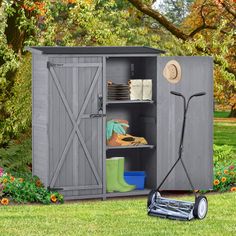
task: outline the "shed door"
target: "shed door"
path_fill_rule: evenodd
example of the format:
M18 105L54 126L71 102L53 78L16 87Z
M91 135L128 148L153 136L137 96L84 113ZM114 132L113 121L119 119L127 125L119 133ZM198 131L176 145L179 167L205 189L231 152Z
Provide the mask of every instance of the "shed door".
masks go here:
M48 63L50 87L50 118L49 127L50 145L49 178L50 188L54 188L62 191L65 196L81 195L98 194L102 194L102 117L104 116L102 108L103 97L102 94L102 61L101 57L76 58L53 57Z
M194 93L203 91L207 93L204 97L194 97L190 102L187 116L184 143L183 156L183 160L189 173L191 179L194 185L195 189L207 189L212 188L213 175L212 154L212 141L213 97L213 77L212 73L213 69L212 62L212 58L208 57L158 57L157 62L157 185L161 182L166 174L177 159L181 133L183 114L183 100L179 97L170 94L171 90L179 92L188 98ZM191 188L181 163L180 161L170 175L161 189L170 190L190 190ZM169 82L162 73L167 63L172 60L176 60L179 64L181 68L181 79ZM172 64L165 73L169 74L169 79L175 79L176 67Z

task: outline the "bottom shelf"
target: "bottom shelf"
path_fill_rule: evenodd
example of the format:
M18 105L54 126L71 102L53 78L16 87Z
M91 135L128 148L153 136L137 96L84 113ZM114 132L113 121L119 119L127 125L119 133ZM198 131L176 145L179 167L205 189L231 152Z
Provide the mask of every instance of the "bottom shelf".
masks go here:
M148 195L151 190L152 189L146 189L142 190L135 190L127 192L118 192L106 193L106 197L115 197L130 196L144 196Z

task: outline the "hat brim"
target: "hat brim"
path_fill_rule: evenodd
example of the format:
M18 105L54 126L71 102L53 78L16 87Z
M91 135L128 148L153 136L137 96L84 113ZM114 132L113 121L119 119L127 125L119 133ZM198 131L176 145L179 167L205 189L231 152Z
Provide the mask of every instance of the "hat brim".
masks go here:
M181 67L179 63L175 60L169 60L171 61L167 62L165 66L163 71L163 75L168 81L169 82L174 84L179 82L181 79Z

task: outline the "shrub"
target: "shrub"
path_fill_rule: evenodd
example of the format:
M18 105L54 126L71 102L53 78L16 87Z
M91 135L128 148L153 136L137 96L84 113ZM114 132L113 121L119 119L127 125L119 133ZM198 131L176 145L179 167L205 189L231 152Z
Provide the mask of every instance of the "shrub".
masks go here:
M30 54L26 54L23 58L19 65L19 67L13 78L12 78L14 82L12 86L13 86L10 92L10 98L4 103L4 107L5 115L2 117L0 117L0 147L6 147L11 139L19 137L19 134L27 130L31 125L31 113L32 115L31 108L31 58Z
M28 139L26 139L19 144L16 144L12 142L11 141L8 147L9 148L0 148L0 166L2 166L5 170L5 171L13 174L17 173L21 174L23 172L30 172L30 170L29 166L31 165L32 159L32 153L31 149L32 143L31 138Z
M221 192L230 190L233 191L235 190L231 190L236 186L236 161L235 164L230 166L218 165L214 167L214 177L213 190L217 191L221 191Z
M214 162L214 166L221 165L226 165L224 166L231 165L234 160L233 159L233 148L231 146L225 145L220 146L215 144L213 145L214 155L214 159L213 157Z
M216 191L221 191L221 192L230 190L235 186L236 182L236 161L233 157L233 150L231 146L225 145L221 146L215 145L213 146L214 150L214 158L213 156L214 164L214 173L213 190Z
M8 205L9 199L13 200L14 202L21 203L26 203L28 202L33 203L33 202L46 204L53 203L63 203L64 199L62 195L57 192L53 192L46 189L43 185L39 178L35 176L31 177L27 176L26 179L22 178L17 178L7 173L3 173L0 178L0 195L1 201L3 205Z

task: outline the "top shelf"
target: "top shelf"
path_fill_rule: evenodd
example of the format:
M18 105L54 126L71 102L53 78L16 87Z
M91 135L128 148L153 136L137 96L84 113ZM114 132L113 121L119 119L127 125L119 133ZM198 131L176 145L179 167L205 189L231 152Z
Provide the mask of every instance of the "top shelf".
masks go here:
M152 104L155 102L152 100L107 100L106 104L108 105L111 104L144 104L142 103L148 104Z

